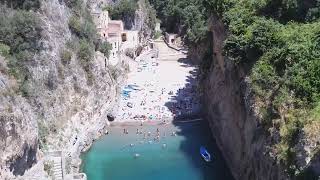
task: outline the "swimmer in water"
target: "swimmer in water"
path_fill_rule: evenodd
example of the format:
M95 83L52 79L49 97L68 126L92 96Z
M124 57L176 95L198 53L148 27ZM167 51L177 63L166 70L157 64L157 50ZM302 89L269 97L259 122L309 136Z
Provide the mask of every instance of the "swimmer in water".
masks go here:
M133 156L136 158L137 158L141 155L137 153Z
M166 143L162 144L162 147L165 148L166 148Z

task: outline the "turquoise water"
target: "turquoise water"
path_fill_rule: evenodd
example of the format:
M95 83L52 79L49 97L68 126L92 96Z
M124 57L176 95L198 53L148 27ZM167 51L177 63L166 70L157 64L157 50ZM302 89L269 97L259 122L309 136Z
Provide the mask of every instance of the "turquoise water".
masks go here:
M217 180L227 180L232 179L231 175L215 145L206 122L181 124L175 126L165 125L144 125L142 131L151 133L150 137L146 136L148 138L143 140L144 134L136 134L136 129L142 127L138 126L129 126L129 134L123 134L123 127L112 127L109 135L104 136L95 142L89 151L82 155L83 164L82 165L82 171L86 173L89 180L126 180L130 179L135 180ZM203 160L199 154L199 149L201 145L206 146L211 155L215 156L214 161L208 163ZM161 138L160 141L155 141L154 138L157 134L156 128L159 129ZM173 131L177 131L177 136L171 136ZM139 157L135 157L135 154L139 154Z

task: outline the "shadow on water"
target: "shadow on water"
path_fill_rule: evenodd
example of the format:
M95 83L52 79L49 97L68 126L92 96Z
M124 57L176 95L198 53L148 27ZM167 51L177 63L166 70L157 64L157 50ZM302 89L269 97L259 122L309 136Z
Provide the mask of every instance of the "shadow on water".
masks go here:
M197 93L198 89L198 69L196 65L191 63L185 58L177 60L182 67L194 67L194 70L190 71L187 77L185 86L179 89L175 94L165 105L172 113L176 114L174 119L173 124L181 130L177 134L186 138L181 144L180 147L181 151L185 153L189 160L194 166L195 168L200 169L204 180L212 180L216 179L221 180L233 180L231 173L224 160L221 153L216 144L208 124L207 120L199 120L203 117L201 110L201 106L200 99ZM200 146L205 146L213 158L213 161L209 162L205 162L200 155L200 151L199 153Z

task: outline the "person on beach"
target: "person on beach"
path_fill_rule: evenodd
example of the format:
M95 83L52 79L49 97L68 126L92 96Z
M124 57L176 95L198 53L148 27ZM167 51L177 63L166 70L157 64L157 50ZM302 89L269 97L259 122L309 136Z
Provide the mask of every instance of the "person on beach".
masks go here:
M139 134L139 129L136 129L136 134Z

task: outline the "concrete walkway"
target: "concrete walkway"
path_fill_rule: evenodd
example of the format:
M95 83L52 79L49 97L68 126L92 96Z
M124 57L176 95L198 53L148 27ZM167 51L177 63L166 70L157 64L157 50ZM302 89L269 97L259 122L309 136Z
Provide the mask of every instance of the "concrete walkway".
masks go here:
M162 39L161 41L159 40L160 41L155 41L155 46L157 47L159 56L158 59L160 61L177 61L177 60L182 58L186 58L187 56L186 54L180 51L178 51L167 46L167 45Z

